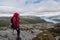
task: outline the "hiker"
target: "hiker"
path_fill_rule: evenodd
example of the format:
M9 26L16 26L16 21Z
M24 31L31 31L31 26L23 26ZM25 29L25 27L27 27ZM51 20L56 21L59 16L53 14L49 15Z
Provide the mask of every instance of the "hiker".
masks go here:
M17 31L17 35L19 38L20 32L20 27L19 29L20 25L19 17L19 13L15 12L12 18L11 19L11 28L13 29L13 33L15 29Z

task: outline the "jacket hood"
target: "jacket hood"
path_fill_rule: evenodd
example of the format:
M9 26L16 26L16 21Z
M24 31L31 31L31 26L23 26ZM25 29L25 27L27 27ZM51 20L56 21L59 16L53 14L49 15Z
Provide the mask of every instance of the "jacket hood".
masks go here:
M16 17L20 16L19 15L18 11L17 13L16 11L13 16Z

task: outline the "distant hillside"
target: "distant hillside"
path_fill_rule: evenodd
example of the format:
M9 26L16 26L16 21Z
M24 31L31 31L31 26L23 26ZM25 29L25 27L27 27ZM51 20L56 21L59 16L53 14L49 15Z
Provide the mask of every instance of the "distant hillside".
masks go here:
M57 16L50 16L48 17L44 16L40 17L47 21L49 22L56 23L60 23L60 15L55 15Z
M23 23L39 23L46 22L46 21L40 18L41 17L31 16L26 16L22 17L23 16L20 17L21 23L25 24Z
M56 16L49 17L49 19L51 19L59 23L60 23L60 15Z
M58 16L52 16L48 18L50 19L60 19L60 15L56 15Z
M33 24L38 23L42 23L47 22L39 17L31 16L21 16L20 18L21 24ZM0 26L7 26L11 23L10 22L11 17L0 17Z

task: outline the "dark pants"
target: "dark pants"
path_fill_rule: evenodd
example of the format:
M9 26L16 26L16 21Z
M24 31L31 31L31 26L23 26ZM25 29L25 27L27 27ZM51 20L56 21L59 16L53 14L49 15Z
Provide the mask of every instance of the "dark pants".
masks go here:
M18 38L20 35L20 28L16 28Z
M20 36L20 28L16 27L15 29L13 23L11 26L12 29L17 31L17 36Z

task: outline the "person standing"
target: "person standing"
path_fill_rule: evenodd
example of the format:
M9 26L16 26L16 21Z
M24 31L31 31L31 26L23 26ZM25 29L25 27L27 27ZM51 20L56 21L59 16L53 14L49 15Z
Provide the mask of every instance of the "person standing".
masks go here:
M16 11L11 19L11 28L13 29L13 33L15 29L17 32L17 37L21 36L20 35L20 24L19 15L18 11L17 13Z

